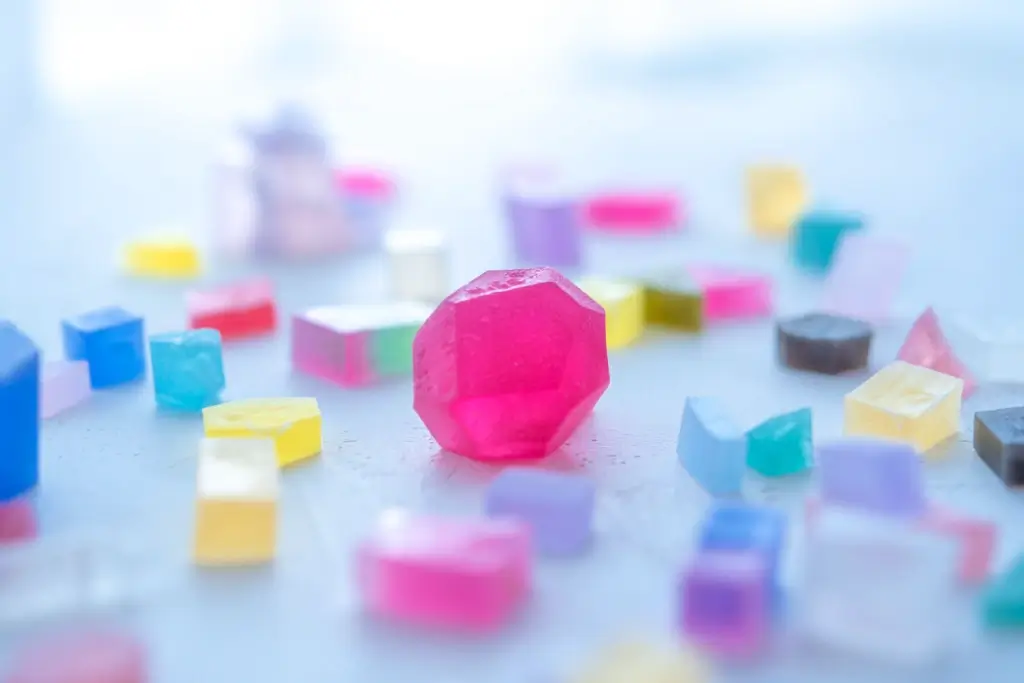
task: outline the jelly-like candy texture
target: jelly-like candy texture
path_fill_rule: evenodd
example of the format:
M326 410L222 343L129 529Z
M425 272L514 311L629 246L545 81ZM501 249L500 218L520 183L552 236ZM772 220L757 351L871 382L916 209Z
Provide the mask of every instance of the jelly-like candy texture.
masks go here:
M677 445L677 454L683 466L693 479L713 496L740 494L746 463L747 443L745 434L732 420L720 402L713 398L693 397L687 399L683 414Z
M277 327L277 313L273 287L269 280L257 279L223 286L205 291L195 291L187 293L186 300L190 329L210 328L219 331L223 341L235 340L270 333Z
M12 499L32 489L37 485L39 477L40 352L34 343L14 325L5 321L0 321L0 432L3 436L3 452L0 458L0 501Z
M62 326L65 354L69 360L86 360L89 364L91 385L93 389L107 388L140 379L145 373L145 348L143 319L119 307L109 307L92 311L63 321Z
M225 386L220 333L212 329L196 330L155 335L150 338L150 352L156 401L159 407L173 410L188 411L197 411L220 402L220 396Z
M748 444L747 465L761 476L774 477L794 474L808 470L813 464L812 412L809 407L770 418L747 433Z

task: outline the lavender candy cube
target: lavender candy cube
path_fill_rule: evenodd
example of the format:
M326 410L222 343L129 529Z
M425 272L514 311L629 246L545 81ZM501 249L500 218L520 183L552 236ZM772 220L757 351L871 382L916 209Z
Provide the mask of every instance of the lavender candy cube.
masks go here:
M493 480L486 494L485 513L492 517L509 516L521 519L531 527L534 545L540 554L552 556L577 556L589 548L592 537L592 521L595 502L595 485L585 477L518 467L506 469Z
M510 230L517 263L526 266L550 266L564 268L580 267L583 259L582 238L577 199L563 189L534 183L520 183L507 189L504 199L505 216Z
M52 361L45 364L41 373L40 416L44 419L49 419L80 403L90 396L91 392L89 365L87 361Z
M712 552L700 552L684 570L679 585L679 619L681 629L688 639L700 647L722 655L746 657L756 654L765 646L771 620L771 608L769 594L770 577L762 555L752 552Z
M911 517L924 513L927 505L924 489L922 462L912 445L888 441L864 439L848 439L820 445L817 454L822 503L853 508L866 512L888 516Z
M755 553L762 557L767 578L766 585L772 605L776 608L782 608L783 594L779 577L781 560L786 540L787 520L781 511L767 507L737 502L718 502L711 505L699 528L697 543L701 551L727 551Z

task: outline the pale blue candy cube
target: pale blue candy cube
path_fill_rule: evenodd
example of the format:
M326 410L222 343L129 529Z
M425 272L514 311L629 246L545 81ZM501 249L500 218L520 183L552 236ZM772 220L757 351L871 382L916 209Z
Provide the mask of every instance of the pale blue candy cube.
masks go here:
M687 398L677 444L677 453L683 466L693 479L711 495L724 496L740 494L746 464L747 442L744 431L737 426L728 415L724 407L714 398Z
M178 411L200 411L204 408L219 403L225 383L220 332L212 329L200 329L181 332L158 334L150 337L150 349L156 402L159 407Z

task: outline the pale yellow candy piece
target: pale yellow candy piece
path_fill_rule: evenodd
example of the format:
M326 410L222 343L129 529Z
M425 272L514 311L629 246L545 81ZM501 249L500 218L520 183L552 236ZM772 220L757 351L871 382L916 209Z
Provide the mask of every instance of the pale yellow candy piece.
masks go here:
M622 280L587 277L580 280L579 287L604 308L606 314L607 344L610 349L622 348L631 344L641 337L644 327L644 310L643 289L638 285Z
M199 251L193 243L184 239L149 239L130 243L125 250L125 265L130 274L141 277L172 278L188 278L197 276L201 269Z
M795 221L808 206L809 196L803 174L799 168L783 165L756 165L747 169L747 185L750 223L753 230L758 236L770 238L784 238L788 236Z
M277 505L279 486L279 474L274 440L266 438L206 438L201 441L198 467L196 513L193 554L196 564L212 566L257 564L272 561L276 551Z
M909 443L920 452L924 452L958 432L963 385L961 379L901 361L895 361L881 370L845 397L844 433L849 436L867 436Z
M274 440L278 464L283 467L315 456L320 453L322 446L322 417L315 398L272 398L268 399L249 399L226 402L203 410L204 431L207 437L264 437Z
M606 650L579 676L573 679L571 683L704 683L709 680L706 665L695 655L685 650L666 646L661 647L644 642L626 642Z

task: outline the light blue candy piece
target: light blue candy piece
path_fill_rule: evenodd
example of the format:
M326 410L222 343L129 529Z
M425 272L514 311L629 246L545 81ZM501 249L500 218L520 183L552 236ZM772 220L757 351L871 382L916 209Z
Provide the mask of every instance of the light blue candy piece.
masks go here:
M139 379L145 374L144 328L142 318L115 306L96 310L62 321L62 326L65 354L68 360L83 360L88 362L92 389L98 389L115 386Z
M747 444L746 435L730 418L723 407L715 398L687 398L677 445L677 453L683 466L693 479L711 495L724 496L740 493L746 462Z
M831 266L840 243L848 232L863 229L865 219L859 214L854 212L819 209L815 209L806 213L797 220L791 233L791 254L795 264L802 269L814 273L826 273Z
M150 346L156 402L162 408L183 411L197 411L220 402L220 395L225 385L222 357L221 337L218 331L210 329L201 329L182 332L159 334L150 337Z

